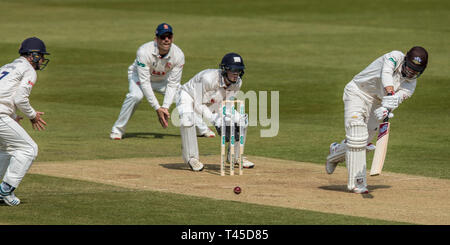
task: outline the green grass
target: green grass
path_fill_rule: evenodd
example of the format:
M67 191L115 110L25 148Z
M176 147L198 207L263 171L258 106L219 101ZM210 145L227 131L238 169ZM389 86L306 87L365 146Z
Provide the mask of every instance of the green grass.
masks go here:
M15 59L20 42L30 36L38 36L46 42L51 61L46 71L38 73L38 81L31 95L31 103L36 110L45 112L44 118L48 124L47 132L34 132L26 120L22 124L39 145L38 161L51 161L169 156L180 156L180 139L178 127L162 129L148 103L144 99L127 127L128 140L113 143L108 137L128 89L127 69L134 59L137 48L142 44L153 39L155 26L162 22L169 22L174 28L175 42L185 53L186 63L183 73L182 84L204 68L216 68L223 54L232 51L242 54L247 68L244 78L243 91L280 91L280 128L277 138L260 138L260 126L250 128L246 148L247 154L323 164L330 143L344 138L342 93L345 85L351 78L379 56L392 50L406 51L415 44L426 47L430 55L428 68L419 80L415 94L395 111L385 167L387 171L450 179L449 152L450 126L450 102L448 95L450 76L448 55L450 34L450 3L444 0L422 1L357 1L353 0L335 1L217 1L164 1L163 7L159 1L53 0L0 0L2 12L0 16L0 65ZM154 196L182 201L187 197L157 193L123 191L95 193L96 200L122 198L129 194L141 204L153 200ZM45 221L46 202L43 207L34 210L35 223L66 223L63 218ZM211 139L199 139L200 154L218 154L218 147L211 147ZM172 212L173 223L183 223L187 216L182 216L183 212ZM89 193L83 193L73 204L84 208ZM335 221L330 219L328 223L345 223L345 218L337 216ZM305 213L297 223L310 222L309 215ZM212 200L194 199L205 206ZM111 222L100 217L91 223ZM37 181L38 177L31 177L22 183ZM134 223L127 220L117 219L116 223ZM32 222L28 219L16 218L17 222ZM39 177L44 184L52 178ZM10 217L16 217L21 211L13 211ZM52 198L34 196L30 197L30 207L33 198ZM197 223L211 223L208 218ZM80 219L77 223L90 222ZM130 211L128 215L139 216ZM286 216L286 224L291 222ZM93 212L94 207L86 208ZM258 206L257 210L266 208Z

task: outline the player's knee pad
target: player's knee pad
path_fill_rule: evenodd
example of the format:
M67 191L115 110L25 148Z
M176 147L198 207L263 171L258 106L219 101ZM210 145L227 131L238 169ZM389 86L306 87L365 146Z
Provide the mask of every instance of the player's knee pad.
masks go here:
M362 148L366 147L368 138L369 137L368 133L367 126L364 122L354 120L356 121L351 121L347 124L346 129L346 143L349 148Z

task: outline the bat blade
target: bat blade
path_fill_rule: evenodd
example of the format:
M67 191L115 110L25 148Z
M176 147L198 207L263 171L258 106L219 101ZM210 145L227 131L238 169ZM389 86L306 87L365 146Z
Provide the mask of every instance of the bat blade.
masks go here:
M389 136L390 127L390 123L388 122L384 122L380 124L379 129L379 133L376 144L376 147L372 163L370 172L370 176L376 176L380 174L382 170L385 160L386 155Z

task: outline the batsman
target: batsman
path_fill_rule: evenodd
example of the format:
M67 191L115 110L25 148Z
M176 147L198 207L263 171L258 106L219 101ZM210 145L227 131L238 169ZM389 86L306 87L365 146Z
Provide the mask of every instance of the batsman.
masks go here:
M194 171L202 171L204 166L199 157L198 145L195 128L197 120L195 118L201 117L212 123L220 134L223 127L227 127L226 133L229 134L229 126L222 124L221 116L219 110L222 101L227 100L232 100L238 93L242 85L242 78L245 68L242 57L236 53L228 53L223 58L218 69L207 69L202 71L197 74L186 83L182 85L176 97L176 103L180 119L180 130L182 142L182 154L184 162ZM244 143L248 125L247 114L241 115L237 112L233 118L232 113L227 113L225 119L226 123L239 123L242 116L245 122L243 133L244 139ZM253 168L254 164L243 157L243 168ZM235 156L239 155L239 147L235 147ZM235 164L234 159L228 157L228 161ZM236 131L236 139L239 139L238 132ZM227 142L231 138L228 135Z
M349 191L356 193L363 194L368 193L366 177L366 152L376 148L370 143L377 132L379 123L383 121L386 117L391 118L394 116L392 112L403 102L412 96L416 88L417 78L421 76L427 66L428 60L428 53L423 47L415 46L408 51L406 55L399 51L393 51L385 54L374 61L362 71L353 78L345 87L343 96L344 106L344 118L346 137L339 143L335 142L330 145L329 153L326 164L326 170L328 174L332 174L339 162L346 161L348 176L348 182L347 187Z

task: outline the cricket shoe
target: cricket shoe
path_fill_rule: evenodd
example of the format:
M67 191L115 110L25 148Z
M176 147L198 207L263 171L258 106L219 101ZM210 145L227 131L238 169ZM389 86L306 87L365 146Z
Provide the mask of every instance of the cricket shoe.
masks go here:
M202 164L198 159L192 158L191 158L188 163L189 167L190 165L191 170L195 171L196 172L202 171L204 168L203 162Z
M368 144L367 144L366 149L369 153L369 151L373 151L377 148L376 147L374 144L370 143Z
M121 140L122 138L122 134L118 133L114 133L114 132L110 134L110 138L113 140Z
M1 198L7 205L12 206L16 206L20 204L20 199L16 197L13 191L14 188L12 188L12 190L8 192L3 191L3 190L0 186L0 194Z
M208 128L206 131L206 132L203 133L199 136L201 137L214 138L216 136L214 132Z
M368 194L369 192L367 188L365 187L355 187L352 191L353 193L360 194Z
M247 157L242 157L243 168L254 168L255 164L247 159Z
M345 157L346 147L345 140L343 140L340 144L336 142L333 142L330 146L329 151L329 155L327 156L326 167L326 171L328 174L332 174L339 163L345 161Z
M243 156L242 158L242 162L243 168L249 169L250 168L254 168L255 164L247 159L247 157ZM238 167L239 166L239 162L236 161L235 163L235 167ZM227 158L227 163L229 163L229 161Z

